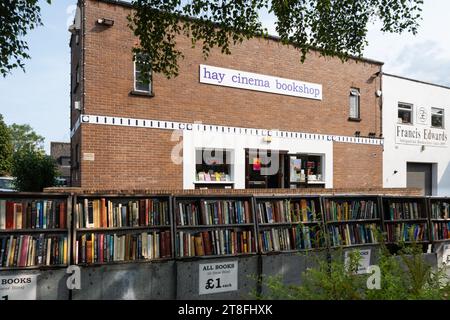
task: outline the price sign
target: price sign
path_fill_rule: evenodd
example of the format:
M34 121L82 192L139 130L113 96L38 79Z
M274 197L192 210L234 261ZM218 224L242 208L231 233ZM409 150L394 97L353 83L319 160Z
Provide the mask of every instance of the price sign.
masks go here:
M229 262L216 263L204 264L199 264L199 295L208 294L232 291L236 291L238 288L237 282L238 276L238 261L233 261Z
M370 265L371 249L367 249L363 250L356 250L360 252L360 257L359 264L357 272L359 274L365 274L369 272L367 270ZM345 264L347 267L350 263L350 251L346 251L345 254Z
M6 276L0 276L0 300L36 300L37 284L37 275L28 275L20 274L22 275Z

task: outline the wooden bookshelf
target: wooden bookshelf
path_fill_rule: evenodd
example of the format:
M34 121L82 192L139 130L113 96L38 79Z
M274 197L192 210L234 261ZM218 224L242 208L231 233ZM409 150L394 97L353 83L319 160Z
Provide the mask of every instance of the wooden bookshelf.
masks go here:
M382 211L379 197L376 195L331 195L322 197L322 206L328 241L330 248L335 248L342 247L347 248L351 247L374 246L380 245L377 238L382 232Z
M0 271L11 270L33 270L56 269L66 267L71 264L71 229L72 197L65 193L30 193L0 192ZM15 244L13 250L11 244Z
M198 258L203 259L207 258L247 256L256 254L257 250L256 233L252 195L174 195L173 202L174 236L176 259L184 260Z
M450 242L450 197L429 197L428 200L429 215L430 221L430 233L433 244L441 243L446 242Z
M397 250L402 243L407 244L415 243L423 246L423 249L426 250L426 245L431 243L430 227L428 201L427 197L415 196L381 196L383 215L382 213L383 223L383 228L385 235L386 244L391 245L393 251Z
M321 250L326 248L326 239L323 233L323 220L321 202L319 196L296 195L286 195L266 196L254 196L255 219L257 227L259 253L268 255L280 253L290 253L303 252L315 250Z
M148 194L132 195L90 194L88 195L77 195L74 199L73 247L72 252L74 264L82 266L93 266L167 261L173 258L174 249L173 236L172 203L170 195L154 195Z

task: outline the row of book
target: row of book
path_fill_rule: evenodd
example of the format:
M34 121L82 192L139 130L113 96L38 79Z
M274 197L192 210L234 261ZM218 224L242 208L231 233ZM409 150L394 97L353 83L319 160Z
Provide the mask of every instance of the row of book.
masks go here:
M389 210L386 214L385 218L392 221L395 220L406 220L421 219L426 218L426 213L422 212L420 204L414 200L409 202L393 202L389 204Z
M223 181L221 182L227 181L231 181L230 175L227 174L223 172L214 172L210 170L211 171L205 172L198 172L197 175L197 181Z
M450 202L433 202L431 206L431 218L434 219L442 219L446 220L450 219Z
M346 246L364 244L372 244L377 243L377 225L372 223L373 224L352 224L330 225L328 227L329 232L332 246Z
M76 224L76 228L115 228L128 227L153 226L170 225L169 205L167 201L160 201L157 199L144 199L128 201L113 201L102 198L93 200L85 199L75 205L78 213L78 217Z
M389 242L406 242L423 241L427 241L428 237L427 224L425 223L400 223L398 224L389 224L386 226L387 240Z
M41 234L39 235L21 235L5 237L0 238L0 267L20 267L43 266L63 265L68 263L68 240L66 235L48 236Z
M217 230L200 232L194 233L181 231L176 234L176 247L178 257L209 256L214 255L243 254L256 252L254 236L252 231L243 231L228 229L223 230Z
M133 234L105 234L101 233L95 234L84 234L78 237L76 244L76 252L75 259L76 263L85 264L126 261L145 260L167 258L171 257L171 248L170 231L146 233L145 232Z
M273 228L266 230L260 231L258 240L261 251L266 253L269 252L298 250L305 250L315 248L320 248L324 246L323 236L317 227L301 226L297 227L285 228Z
M42 229L66 229L66 202L63 200L32 200L16 201L0 200L0 230Z
M367 201L361 200L343 201L325 200L325 217L327 221L338 221L353 220L374 219L378 219L379 215L377 206L377 202L371 200Z
M450 222L446 222L442 223L433 223L432 226L432 234L433 240L450 240L450 235L449 231L450 227Z
M231 201L225 200L223 201L215 200L213 201L201 201L200 210L195 203L190 202L186 203L180 202L179 205L177 215L177 225L184 226L211 225L234 224L243 224L252 223L251 211L250 208L249 201Z
M319 218L316 212L316 205L314 200L301 199L300 201L283 200L259 202L257 205L257 214L259 223L281 223L312 222L316 222Z

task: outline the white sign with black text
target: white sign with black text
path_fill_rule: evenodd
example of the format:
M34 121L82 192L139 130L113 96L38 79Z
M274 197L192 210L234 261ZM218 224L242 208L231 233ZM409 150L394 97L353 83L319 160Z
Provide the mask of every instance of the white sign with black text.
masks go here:
M203 264L199 264L199 295L209 294L232 291L238 290L238 261L231 261L229 262L215 263Z
M355 251L359 251L360 255L359 266L357 272L357 274L364 274L368 273L368 269L370 265L371 251L371 249L367 249L359 250L353 250ZM347 267L350 263L350 254L352 251L346 251L345 254L345 264Z
M22 275L6 276L0 276L0 300L36 300L37 284L37 275Z

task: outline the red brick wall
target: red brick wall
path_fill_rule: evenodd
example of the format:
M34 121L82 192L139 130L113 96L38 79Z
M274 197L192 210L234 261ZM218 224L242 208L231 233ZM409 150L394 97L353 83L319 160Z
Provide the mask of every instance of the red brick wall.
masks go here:
M285 46L274 40L254 39L232 48L232 55L226 56L214 49L208 61L203 60L200 48L191 49L189 40L183 37L178 39L179 46L184 49L185 59L180 61L180 76L169 81L157 73L153 78L154 97L141 97L129 95L133 85L133 66L131 49L138 43L128 26L127 16L130 12L130 8L92 0L87 0L86 4L85 73L86 78L85 113L90 114L190 122L199 121L210 124L276 129L352 136L357 130L364 136L371 132L380 133L380 115L379 100L374 93L380 89L380 78L372 76L381 70L381 65L353 60L344 63L334 58L322 58L316 52L309 55L304 64L300 64L300 53L292 47ZM107 186L113 181L121 186L143 186L161 184L176 188L182 185L182 168L164 172L173 166L168 160L171 150L165 141L153 144L141 140L150 140L161 135L165 139L171 134L148 129L127 128L82 125L82 152L96 152L96 160L83 166L81 185L88 187ZM266 93L200 84L199 79L199 67L202 63L216 66L323 84L323 100L319 101ZM381 147L370 147L353 144L335 147L334 187L366 185L381 186ZM361 88L361 122L348 122L349 91L351 87ZM347 166L341 168L338 164L345 163L354 154L358 154L359 167L367 179L363 180ZM139 160L138 164L127 165L115 153L122 148ZM99 18L112 18L115 22L113 27L96 26L95 21ZM373 159L365 152L376 149L379 156ZM156 153L142 146L156 148Z

